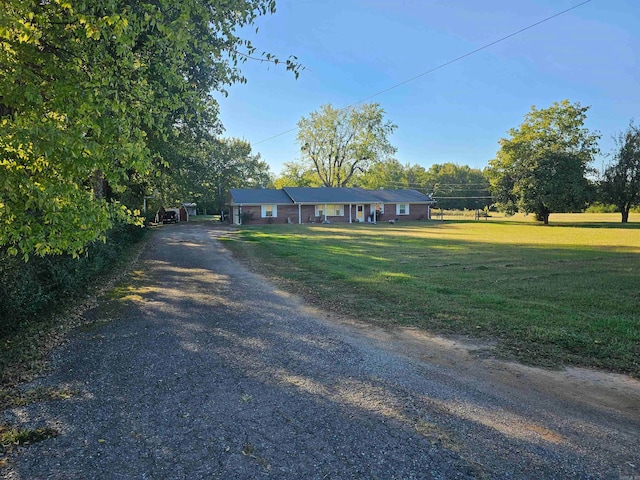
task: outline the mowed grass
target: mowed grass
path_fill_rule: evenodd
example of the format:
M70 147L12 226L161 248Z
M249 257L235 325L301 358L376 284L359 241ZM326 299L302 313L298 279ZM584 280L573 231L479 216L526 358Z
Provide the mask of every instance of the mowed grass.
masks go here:
M412 325L433 333L467 335L495 341L497 355L531 364L555 367L566 365L587 366L628 373L640 377L640 225L638 215L632 217L636 222L625 225L619 224L619 215L552 215L552 224L545 227L523 217L390 224L366 225L299 225L244 227L227 245L261 272L283 283L287 289L324 308L383 326Z

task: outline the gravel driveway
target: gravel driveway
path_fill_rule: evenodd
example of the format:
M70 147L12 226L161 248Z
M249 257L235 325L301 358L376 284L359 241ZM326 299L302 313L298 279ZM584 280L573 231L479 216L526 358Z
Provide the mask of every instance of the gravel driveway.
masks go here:
M640 382L627 377L576 369L551 373L495 360L481 346L428 336L409 329L385 331L317 312L250 272L233 259L216 238L226 232L204 224L180 224L158 228L132 277L135 287L122 298L106 300L89 312L99 323L76 333L53 357L52 371L36 383L41 386L67 387L78 393L68 399L33 404L3 412L4 421L27 428L49 426L60 432L57 437L12 452L9 467L0 470L3 479L431 479L510 478L640 479Z

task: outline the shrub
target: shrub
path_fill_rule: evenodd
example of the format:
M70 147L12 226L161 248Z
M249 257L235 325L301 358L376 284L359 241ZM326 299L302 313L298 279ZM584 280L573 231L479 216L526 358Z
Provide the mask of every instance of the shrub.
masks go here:
M250 222L254 217L254 212L247 211L243 211L240 215L241 223L244 224L249 224Z
M22 258L8 255L5 250L0 249L0 339L15 333L25 322L34 322L46 312L55 311L66 299L83 290L91 280L109 269L130 245L140 240L145 233L144 229L130 225L117 225L108 232L106 243L96 242L89 246L86 254L75 259L68 255L54 255L42 257L32 256L28 262L24 262Z
M614 205L604 204L597 202L588 207L585 211L587 213L619 213L619 209Z

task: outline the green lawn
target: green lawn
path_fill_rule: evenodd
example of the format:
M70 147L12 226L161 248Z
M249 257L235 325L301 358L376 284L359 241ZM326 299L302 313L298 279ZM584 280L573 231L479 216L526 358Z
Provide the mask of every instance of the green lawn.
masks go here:
M619 214L551 215L551 225L544 227L525 217L500 218L371 225L296 225L245 227L227 243L237 255L246 259L253 267L283 283L288 289L323 307L380 325L413 325L435 333L464 334L497 340L497 354L533 364L551 366L566 364L590 366L640 375L640 218L624 226L619 223Z

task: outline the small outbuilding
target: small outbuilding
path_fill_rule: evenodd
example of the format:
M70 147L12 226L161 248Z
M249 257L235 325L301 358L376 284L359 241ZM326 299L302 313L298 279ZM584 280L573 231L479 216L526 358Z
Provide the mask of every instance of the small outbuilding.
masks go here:
M197 214L197 209L196 211L197 204L195 203L183 203L182 206L185 210L187 215L187 219L192 216L196 216Z

